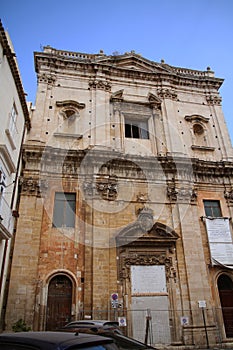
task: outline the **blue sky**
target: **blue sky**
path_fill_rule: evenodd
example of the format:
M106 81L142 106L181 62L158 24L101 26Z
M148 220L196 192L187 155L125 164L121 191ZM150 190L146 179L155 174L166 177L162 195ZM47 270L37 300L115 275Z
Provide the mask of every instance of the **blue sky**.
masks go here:
M28 95L27 100L34 102L36 93L36 77L34 66L33 51L40 51L43 46L49 45L58 49L90 53L97 53L101 49L110 56L115 51L123 53L133 50L149 60L160 62L162 58L170 65L200 70L205 70L209 65L216 75L214 76L225 79L220 91L223 101L222 106L225 117L232 141L233 141L233 118L232 114L233 86L233 0L119 0L115 1L95 0L1 0L0 11L0 17L5 28L9 33L16 52L24 88Z

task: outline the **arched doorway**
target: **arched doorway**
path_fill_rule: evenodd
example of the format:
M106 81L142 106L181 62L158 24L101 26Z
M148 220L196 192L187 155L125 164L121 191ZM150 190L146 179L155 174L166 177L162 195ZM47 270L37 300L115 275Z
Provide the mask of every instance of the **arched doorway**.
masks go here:
M224 323L225 329L226 337L233 337L233 282L230 277L225 274L222 274L218 279L218 287L221 304Z
M70 279L65 275L57 275L52 278L49 284L48 289L47 309L46 322L46 330L56 330L60 328L64 325L71 320L72 296L72 283Z

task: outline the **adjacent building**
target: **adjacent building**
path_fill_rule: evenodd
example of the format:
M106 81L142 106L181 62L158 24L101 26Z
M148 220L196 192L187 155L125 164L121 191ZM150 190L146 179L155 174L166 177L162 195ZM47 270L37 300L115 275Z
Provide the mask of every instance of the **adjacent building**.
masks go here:
M18 194L17 187L21 164L20 160L22 143L26 129L30 130L30 122L28 109L25 98L25 94L22 85L15 55L11 41L1 22L0 23L0 117L0 122L1 126L0 131L0 298L1 328L5 310L3 307L5 304L8 271L10 255L14 233L15 221L18 216L17 207L17 202Z
M6 314L6 329L21 318L34 330L48 330L57 329L71 320L83 318L118 318L125 333L142 341L147 340L154 344L170 344L196 346L215 345L231 341L233 336L233 256L232 233L233 185L233 151L222 111L219 90L223 82L209 67L204 71L175 67L163 62L153 62L132 51L124 54L105 55L103 51L93 54L64 51L47 46L44 51L35 53L35 68L38 80L36 106L23 148L24 168L20 185L19 213Z

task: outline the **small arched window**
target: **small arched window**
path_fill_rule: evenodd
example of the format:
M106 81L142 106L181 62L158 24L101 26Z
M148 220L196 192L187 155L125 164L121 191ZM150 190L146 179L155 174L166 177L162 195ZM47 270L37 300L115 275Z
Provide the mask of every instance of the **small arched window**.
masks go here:
M197 125L197 123L193 125L193 129L194 135L198 137L199 136L204 134L204 129L202 125L198 123Z

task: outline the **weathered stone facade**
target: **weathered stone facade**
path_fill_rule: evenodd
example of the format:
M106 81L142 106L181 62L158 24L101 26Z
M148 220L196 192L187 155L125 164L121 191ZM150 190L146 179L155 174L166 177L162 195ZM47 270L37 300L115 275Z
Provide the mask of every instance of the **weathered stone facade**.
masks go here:
M198 301L205 301L207 307L205 313L209 343L214 344L231 339L225 330L218 287L218 279L221 274L233 280L230 266L212 265L205 223L205 211L203 200L219 201L223 217L232 218L233 152L221 107L221 99L218 92L223 80L216 78L209 68L203 72L150 61L133 52L117 56L108 56L101 52L95 55L60 51L47 46L43 52L35 52L35 64L38 80L36 107L32 119L32 126L24 146L24 170L21 181L20 216L18 222L8 301L6 322L8 329L18 318L23 318L36 331L60 326L69 320L87 316L106 318L120 316L127 318L127 333L141 339L144 327L145 311L149 309L160 317L154 327L163 330L163 335L154 334L154 343L167 343L203 346L206 341L201 310L198 306ZM58 195L64 194L75 196L75 224L61 225L53 224L60 221ZM112 293L118 293L119 307L114 308L110 298ZM63 300L63 305L66 310L56 309L52 299L58 304ZM182 317L188 319L187 324L181 324Z

